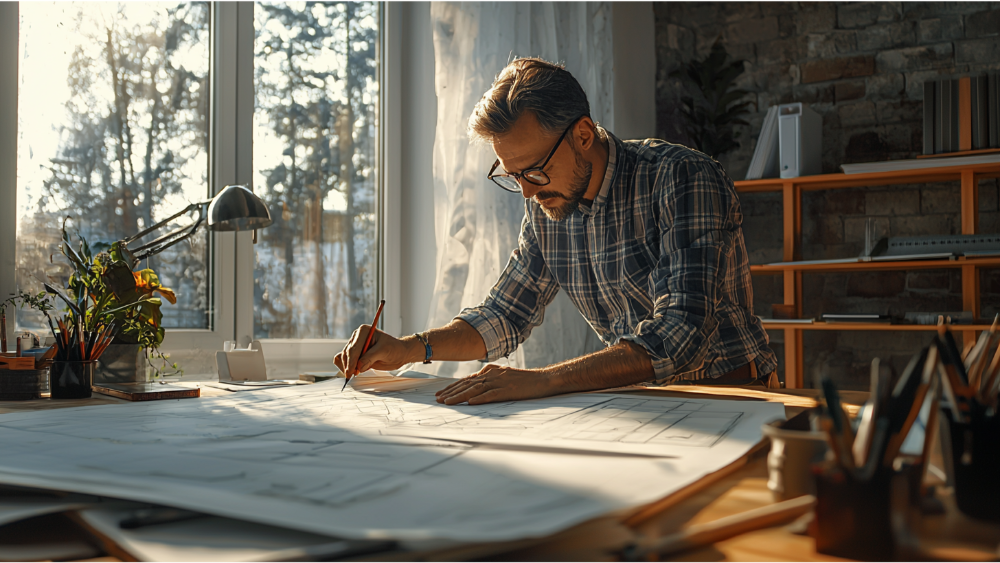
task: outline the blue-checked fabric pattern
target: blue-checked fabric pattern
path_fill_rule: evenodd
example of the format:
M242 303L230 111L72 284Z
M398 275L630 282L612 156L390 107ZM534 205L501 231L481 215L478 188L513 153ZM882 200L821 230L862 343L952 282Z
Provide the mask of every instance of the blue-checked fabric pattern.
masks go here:
M602 188L590 208L583 204L562 222L549 220L535 201L528 199L518 243L502 275L481 305L463 310L457 317L471 324L484 337L489 362L511 354L543 320L544 309L562 288L608 347L626 339L642 345L650 355L658 384L715 377L754 361L761 376L775 370L776 360L759 319L752 312L752 290L748 258L741 227L742 215L735 187L716 160L688 148L657 140L621 141L609 133L609 162Z

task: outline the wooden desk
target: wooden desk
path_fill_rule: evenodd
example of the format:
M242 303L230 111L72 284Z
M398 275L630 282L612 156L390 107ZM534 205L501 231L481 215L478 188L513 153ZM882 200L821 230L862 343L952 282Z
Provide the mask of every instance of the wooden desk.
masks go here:
M769 505L774 502L766 486L767 478L766 451L756 455L743 469L672 508L669 512L649 524L648 533L664 535L681 530L689 526L711 522L723 517ZM946 514L936 516L923 516L916 532L928 560L982 561L997 560L1000 537L1000 523L991 523L969 518L959 512L949 491L945 489L938 496L946 506ZM815 553L813 538L796 532L796 524L769 528L741 535L701 549L692 550L672 556L669 560L686 561L839 561L843 559Z
M676 502L666 499L667 508L634 529L640 536L661 537L682 531L687 528L774 504L773 496L767 488L768 473L766 459L769 448L763 447L750 454L743 465ZM944 515L922 517L915 532L926 560L987 561L999 557L1000 523L985 522L964 516L957 509L949 490L940 487L938 496L947 509ZM670 555L663 560L690 561L843 561L839 558L816 553L813 538L800 532L805 528L802 522L747 533L701 548ZM603 539L594 522L593 535L569 531L580 543L578 551L572 552L568 558L544 544L533 545L503 553L492 558L496 560L540 560L544 559L613 560L627 543L635 540L606 522ZM816 391L799 389L774 391L739 390L742 395L786 402L786 415L790 417L815 404ZM669 387L645 392L660 394L702 394L717 395L725 392L723 388ZM842 392L851 412L867 399L867 392ZM566 541L557 535L555 547L565 549Z
M89 406L106 404L127 403L126 401L95 393L91 398L81 399L71 399L53 400L48 398L48 394L43 394L43 399L18 401L0 400L0 415L8 413L27 412L84 406Z
M91 406L111 404L127 404L129 401L94 392L90 398L80 399L62 399L52 400L46 392L41 399L16 401L0 400L0 414L20 412L28 412L85 406ZM223 396L231 392L219 388L203 385L202 382L193 381L180 384L186 386L198 386L201 390L201 397Z
M767 486L766 447L760 447L747 457L744 463L712 475L701 483L665 499L661 512L632 529L621 524L626 514L610 515L587 522L546 538L502 543L471 545L420 554L422 558L433 560L614 560L620 557L623 549L644 535L657 537L775 503ZM946 515L922 518L917 533L928 556L936 559L982 561L997 559L997 543L1000 539L1000 524L981 522L961 515L945 490L941 497L947 509ZM815 553L812 537L794 533L790 526L778 526L740 535L703 548L672 555L672 560L688 561L711 560L827 561L839 559ZM626 391L654 395L717 396L721 394L743 400L777 400L786 404L786 414L792 416L814 404L815 392L810 390L785 390L777 391L724 389L715 387L680 386ZM0 546L27 531L37 534L41 528L50 533L34 536L45 541L79 541L81 530L66 526L67 518L60 516L49 516L2 528L11 532L16 525L19 534L0 534ZM57 401L0 402L0 413L126 402L96 394L92 399ZM92 560L115 561L95 540L93 553L79 552L78 557L99 557ZM356 558L362 560L405 560L415 558L411 552ZM845 402L856 407L866 399L866 393L844 392ZM210 387L202 387L203 396L224 395L229 392ZM58 528L45 523L54 518L61 519Z

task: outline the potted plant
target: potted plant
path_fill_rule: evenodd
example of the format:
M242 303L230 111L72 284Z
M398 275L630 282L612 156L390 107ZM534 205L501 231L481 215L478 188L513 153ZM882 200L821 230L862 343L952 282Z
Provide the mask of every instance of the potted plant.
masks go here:
M148 268L134 271L123 255L122 243L118 242L112 244L98 243L92 246L80 235L77 249L73 248L63 220L60 250L74 268L67 285L69 296L63 297L72 310L72 299L82 318L84 330L93 330L99 325L113 326L115 330L115 341L102 356L95 375L97 382L126 382L145 381L147 364L152 370L153 377L183 373L177 365L169 363L166 355L158 350L166 332L162 326L161 297L173 304L177 301L173 291L161 285L155 272Z
M45 368L52 354L41 355L37 353L25 354L28 358L16 358L16 354L8 350L7 338L6 315L8 306L19 307L27 306L48 316L47 312L54 307L46 298L46 293L42 292L36 295L22 291L0 303L0 353L5 356L4 361L0 361L0 400L27 400L40 398L47 379ZM18 352L31 347L22 343L15 349ZM12 355L20 362L16 367L10 366Z
M732 61L720 37L713 45L709 54L702 60L691 60L681 68L671 72L670 77L680 78L693 95L681 97L681 116L685 133L698 150L716 159L721 155L740 146L738 141L739 131L733 128L737 125L749 125L743 117L749 114L748 107L754 102L741 100L750 92L736 87L736 80L744 71L745 61L741 59Z
M37 294L31 294L21 290L18 295L13 296L0 303L0 353L7 352L7 336L6 315L8 306L21 307L27 306L40 312L47 315L47 311L52 310L53 306L48 300L44 291Z

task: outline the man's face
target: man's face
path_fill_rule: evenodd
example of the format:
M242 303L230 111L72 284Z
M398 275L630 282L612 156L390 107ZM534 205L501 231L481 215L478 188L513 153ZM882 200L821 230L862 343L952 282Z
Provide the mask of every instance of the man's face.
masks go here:
M587 190L592 176L592 166L573 146L574 126L559 145L543 170L550 179L550 183L542 187L521 178L520 183L524 198L534 198L549 219L562 221L576 209ZM519 173L526 169L541 165L552 150L559 137L543 131L533 113L527 113L518 119L511 131L493 141L493 148L500 162L500 166L506 173Z

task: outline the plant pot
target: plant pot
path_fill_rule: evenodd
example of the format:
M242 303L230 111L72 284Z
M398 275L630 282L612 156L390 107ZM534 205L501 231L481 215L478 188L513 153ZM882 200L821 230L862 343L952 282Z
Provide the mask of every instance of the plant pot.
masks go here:
M87 398L91 397L93 380L96 361L72 361L62 362L56 361L50 366L50 391L52 399L68 399Z
M138 344L122 344L114 343L109 345L99 358L94 380L95 384L106 383L112 383L116 384L125 383L145 382L147 380L145 356Z

